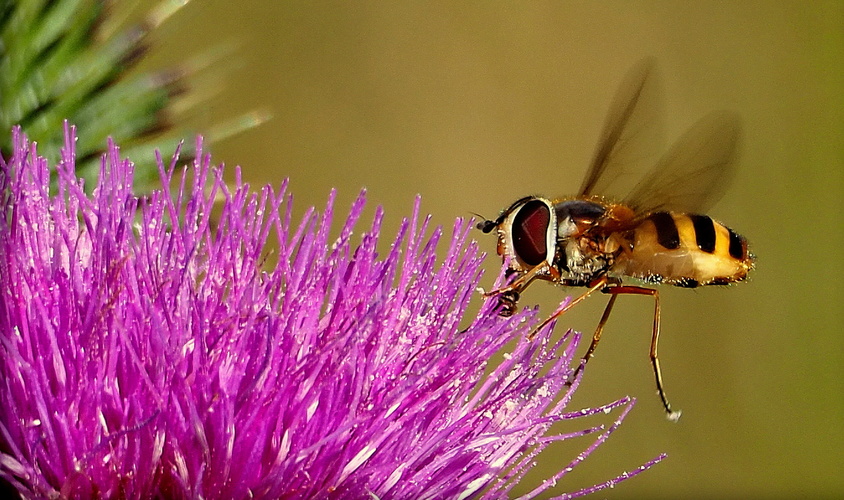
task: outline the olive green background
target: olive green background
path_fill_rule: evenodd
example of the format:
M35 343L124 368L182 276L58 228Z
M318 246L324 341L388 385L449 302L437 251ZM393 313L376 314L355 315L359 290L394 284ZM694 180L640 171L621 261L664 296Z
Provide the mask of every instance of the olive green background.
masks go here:
M743 156L735 182L710 214L748 238L759 262L750 282L733 287L696 290L663 289L663 333L660 351L668 395L684 413L678 424L667 422L656 397L647 355L652 302L645 297L622 297L573 406L598 405L629 393L639 401L620 431L553 491L558 494L610 478L666 451L669 459L644 474L600 495L610 498L820 497L844 494L844 372L844 323L841 308L844 101L844 2L436 2L302 2L194 0L156 31L154 49L145 67L194 62L197 55L223 43L234 48L195 77L201 90L220 88L191 115L174 118L202 132L247 110L265 109L275 117L263 126L213 145L214 160L243 166L243 177L256 186L290 177L299 215L307 205L323 205L330 188L338 188L339 207L347 207L362 186L368 188L369 212L379 203L387 210L385 233L391 236L419 193L436 223L450 226L455 217L477 212L490 217L519 196L536 193L554 197L573 193L578 188L615 89L628 68L644 56L655 55L661 67L668 138L674 139L706 112L727 108L742 114L745 126ZM539 469L520 491L565 465L575 453L565 445L539 457ZM606 299L595 296L561 323L590 332ZM550 313L567 291L537 283L524 295L524 304L539 303L543 314ZM490 257L484 284L488 287L499 263ZM477 233L485 249L494 253L494 238ZM146 2L135 9L135 16L154 4Z

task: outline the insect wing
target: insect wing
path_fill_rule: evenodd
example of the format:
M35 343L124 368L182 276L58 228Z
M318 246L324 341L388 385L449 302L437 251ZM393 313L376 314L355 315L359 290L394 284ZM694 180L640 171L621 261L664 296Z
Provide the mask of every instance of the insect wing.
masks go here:
M718 200L724 194L734 175L734 167L741 135L741 121L735 113L721 111L712 113L701 119L675 143L669 152L665 155L624 199L624 203L641 214L657 211L672 211L702 213Z
M630 70L621 84L611 104L593 160L579 192L580 197L603 196L620 201L630 192L643 175L657 160L664 149L664 134L662 125L661 92L654 59L644 59Z

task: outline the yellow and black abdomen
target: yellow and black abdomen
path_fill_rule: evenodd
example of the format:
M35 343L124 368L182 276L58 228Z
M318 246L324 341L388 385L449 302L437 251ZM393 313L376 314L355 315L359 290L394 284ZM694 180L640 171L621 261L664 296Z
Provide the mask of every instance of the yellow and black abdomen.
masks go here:
M694 287L702 285L724 285L745 279L749 270L753 268L753 257L748 251L747 240L725 226L704 215L657 212L651 214L626 236L627 245L622 245L623 249L612 268L614 272L653 283L666 283L684 287Z

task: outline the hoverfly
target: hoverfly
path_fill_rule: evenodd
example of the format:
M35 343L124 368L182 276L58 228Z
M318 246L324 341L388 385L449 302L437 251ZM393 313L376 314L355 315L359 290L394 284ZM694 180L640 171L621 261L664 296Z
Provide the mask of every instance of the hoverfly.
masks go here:
M516 200L494 220L484 220L476 226L486 233L497 231L498 252L508 264L509 284L485 295L498 297L502 315L514 314L520 293L536 279L574 287L587 287L586 291L549 317L542 326L552 321L596 291L611 295L580 367L592 357L617 298L621 294L647 295L655 298L650 357L659 396L670 419L676 420L681 412L672 410L665 393L657 351L660 328L660 298L656 288L623 283L623 278L633 278L646 285L667 284L689 288L710 285L726 285L744 280L754 265L754 257L749 253L746 239L703 213L706 208L720 197L730 179L740 134L738 117L724 112L709 114L690 129L624 196L616 197L623 189L624 175L646 165L648 149L658 142L653 122L658 119L653 61L647 60L633 68L615 96L589 171L577 196L553 200L533 195Z

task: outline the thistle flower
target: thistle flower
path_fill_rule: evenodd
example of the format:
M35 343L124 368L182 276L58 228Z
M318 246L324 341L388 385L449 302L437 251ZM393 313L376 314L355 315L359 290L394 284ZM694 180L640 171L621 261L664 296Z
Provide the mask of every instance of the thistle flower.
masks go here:
M13 134L13 155L0 163L0 453L0 475L25 498L503 498L550 442L592 434L587 449L529 495L536 497L583 460L619 425L634 403L628 397L599 408L570 411L565 409L578 383L572 360L580 335L570 331L554 342L547 327L529 342L527 334L536 323L533 310L502 319L490 300L465 327L460 326L481 274L482 255L467 236L472 221L456 220L441 263L434 253L444 233L419 217L419 201L382 256L378 253L382 211L358 238L353 231L365 205L362 194L333 238L333 193L321 215L309 209L296 225L285 183L278 193L269 187L253 192L239 177L230 190L197 141L198 156L191 168L177 169L177 154L167 167L157 157L163 188L141 199L133 192L133 167L110 142L91 196L75 173L75 130L66 128L55 194L49 194L49 164L17 129ZM548 434L551 424L611 411L619 413L612 426L592 425L571 434ZM571 495L576 496L609 486L648 467L660 457L631 472ZM269 237L277 238L276 265L267 265ZM496 353L504 353L504 361L494 367L489 362ZM222 198L222 205L211 219L214 200Z
M23 0L0 3L0 131L0 151L7 156L12 146L6 133L14 125L21 125L33 139L46 146L44 154L56 154L49 159L55 160L63 142L61 124L66 118L86 129L86 138L77 144L77 175L95 181L103 146L110 135L131 153L143 157L136 174L136 191L147 192L153 187L146 182L157 176L152 154L155 148L173 149L185 132L173 128L196 103L196 87L208 84L194 77L209 63L205 59L219 58L223 47L215 46L205 55L183 63L178 68L137 73L136 68L150 49L152 33L187 2L162 1L139 22L130 26L115 19L113 3L100 0ZM253 112L216 126L216 136L220 138L254 126L267 118L263 112ZM181 105L182 112L175 111L174 103Z

